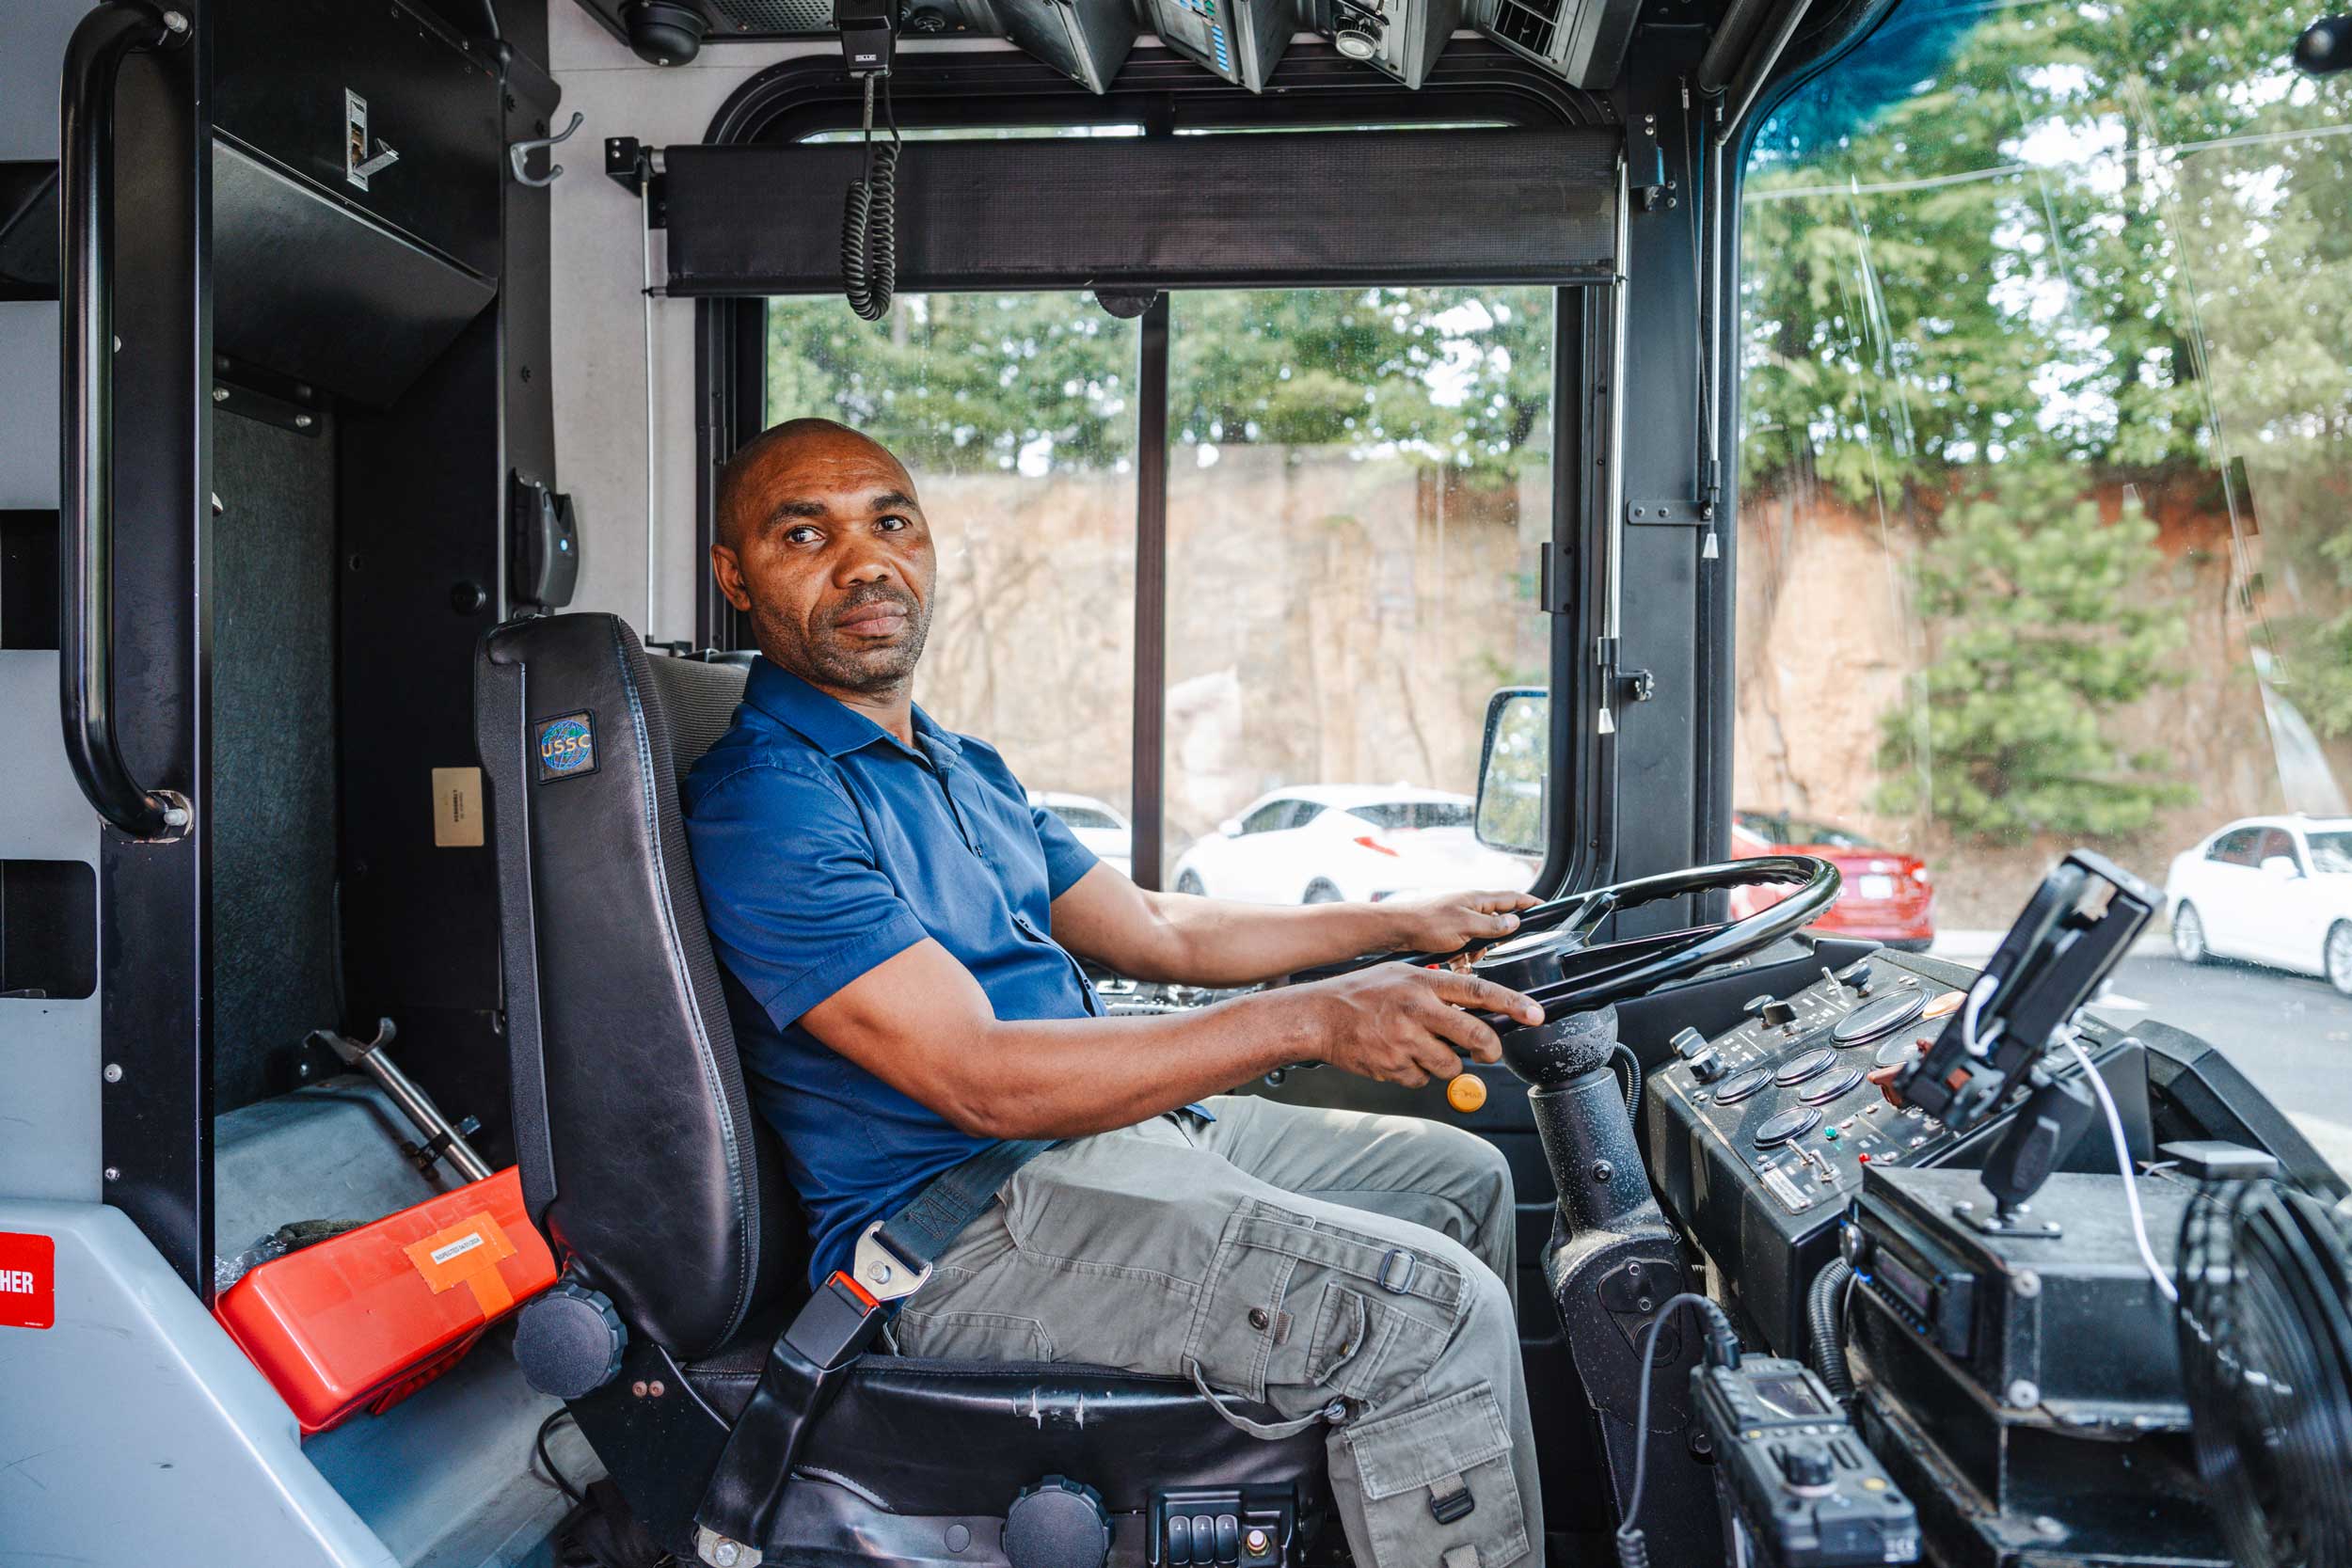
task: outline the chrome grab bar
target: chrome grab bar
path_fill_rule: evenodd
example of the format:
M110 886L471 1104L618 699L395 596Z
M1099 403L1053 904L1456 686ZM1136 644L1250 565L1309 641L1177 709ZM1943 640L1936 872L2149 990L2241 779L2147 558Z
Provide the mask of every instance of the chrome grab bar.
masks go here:
M113 199L114 122L119 71L129 54L178 47L190 33L186 15L135 0L109 0L83 16L66 52L60 103L61 292L63 328L59 532L61 714L66 752L77 783L101 817L126 834L144 840L170 840L185 833L191 814L186 800L172 792L144 789L132 779L120 754L113 707L112 627Z

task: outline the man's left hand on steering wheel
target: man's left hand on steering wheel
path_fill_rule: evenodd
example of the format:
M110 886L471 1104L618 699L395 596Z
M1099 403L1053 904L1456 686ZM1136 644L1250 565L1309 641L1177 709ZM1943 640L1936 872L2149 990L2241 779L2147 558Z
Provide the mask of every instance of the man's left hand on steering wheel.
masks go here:
M1379 907L1392 921L1385 944L1398 952L1447 953L1470 944L1496 942L1516 932L1520 923L1516 911L1535 906L1539 901L1530 894L1497 891L1450 891L1400 896L1384 901Z

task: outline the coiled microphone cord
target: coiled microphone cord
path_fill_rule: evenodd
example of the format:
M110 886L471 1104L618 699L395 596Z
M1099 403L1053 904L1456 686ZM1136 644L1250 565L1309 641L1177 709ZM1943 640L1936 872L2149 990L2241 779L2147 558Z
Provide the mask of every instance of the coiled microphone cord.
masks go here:
M847 300L860 319L876 322L889 312L895 293L897 261L896 227L896 174L902 143L885 84L882 96L890 132L889 143L877 147L872 135L878 75L867 74L864 83L865 172L848 188L842 241L842 271Z

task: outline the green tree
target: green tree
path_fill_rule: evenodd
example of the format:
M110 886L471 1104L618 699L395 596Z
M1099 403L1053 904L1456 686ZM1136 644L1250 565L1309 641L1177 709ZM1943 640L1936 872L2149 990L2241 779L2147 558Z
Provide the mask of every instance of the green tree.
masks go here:
M2166 658L2182 645L2185 628L2137 590L2161 562L2153 524L2132 503L2115 522L2102 522L2096 501L2078 498L2063 469L2004 468L1993 492L1954 504L1915 569L1918 607L1935 627L1939 655L1916 679L1921 689L1882 720L1880 808L1901 815L1927 809L1962 835L2015 844L2043 832L2101 838L2130 835L2147 828L2159 807L2189 803L2195 792L2160 775L2160 756L2126 754L2106 733L2116 711L2179 677L2167 673Z
M1172 302L1170 411L1172 444L1344 446L1370 454L1395 451L1500 481L1516 477L1522 462L1548 452L1551 380L1551 292L1545 289L1374 288L1348 290L1183 293ZM1112 318L1084 293L903 296L882 323L864 324L834 299L771 301L768 320L768 408L771 419L821 412L866 430L922 467L1100 468L1134 455L1138 341L1135 323Z

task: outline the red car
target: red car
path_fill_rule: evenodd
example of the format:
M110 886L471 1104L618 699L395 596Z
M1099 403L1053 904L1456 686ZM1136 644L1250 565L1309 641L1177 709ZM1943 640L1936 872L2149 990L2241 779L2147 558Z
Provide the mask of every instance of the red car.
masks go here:
M1874 846L1848 830L1779 813L1737 811L1731 836L1731 854L1736 859L1776 853L1803 854L1828 860L1837 866L1844 879L1840 897L1812 928L1844 937L1872 940L1902 950L1925 951L1933 940L1933 890L1927 865L1915 856ZM1731 914L1738 919L1778 901L1788 891L1772 885L1736 890L1731 895Z

